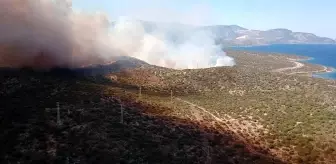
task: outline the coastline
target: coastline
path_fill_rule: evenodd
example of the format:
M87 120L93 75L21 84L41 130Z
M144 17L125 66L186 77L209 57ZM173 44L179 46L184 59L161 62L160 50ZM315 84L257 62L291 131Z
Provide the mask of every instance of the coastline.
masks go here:
M312 61L316 58L311 57L307 57L307 59L301 59L303 58L299 59L295 60L295 61L305 65L307 64L312 65L318 66L323 68L324 69L320 70L308 72L306 73L312 73L312 77L317 78L330 79L334 80L336 79L329 76L327 75L333 73L335 73L336 72L336 68L327 66L320 64L312 63L308 61ZM302 72L298 72L296 73L300 73Z
M278 53L262 52L257 51L241 50L232 50L235 52L243 52L243 54L255 55L268 56L274 56L278 61L278 57L282 57L286 62L287 63L292 63L292 65L288 65L287 67L279 67L275 69L271 70L271 72L286 73L284 74L291 75L299 75L299 74L312 77L315 78L319 78L332 80L336 80L336 77L332 77L327 75L330 74L335 74L336 72L336 68L320 64L314 63L315 58L307 56L295 54Z
M250 50L243 50L231 49L227 52L233 51L234 52L241 52L244 54L251 54L249 55L257 54L263 56L269 56L267 55L273 56L277 58L276 56L280 56L285 59L287 63L291 63L295 64L290 66L274 69L270 72L287 72L287 74L292 75L296 74L299 75L299 74L316 78L324 79L329 80L336 80L336 68L313 62L316 58L302 55L285 53L270 52L266 52Z
M232 46L228 49L234 50L251 52L260 54L273 55L281 55L285 56L289 58L298 59L297 62L303 63L305 64L304 68L300 68L300 71L310 73L309 76L317 78L328 79L336 80L336 66L334 62L333 62L336 58L335 53L336 48L335 44L270 44L266 45L252 45ZM333 45L333 47L320 47L317 45ZM287 70L286 72L293 72L294 70ZM310 45L315 45L312 47L308 46ZM298 70L294 71L299 72L299 68ZM311 51L309 50L314 49ZM289 67L291 66L286 66Z

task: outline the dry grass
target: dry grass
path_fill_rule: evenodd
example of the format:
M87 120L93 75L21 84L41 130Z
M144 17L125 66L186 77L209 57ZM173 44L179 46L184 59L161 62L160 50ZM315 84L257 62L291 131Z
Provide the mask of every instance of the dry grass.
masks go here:
M297 58L293 56L261 55L260 54L250 55L237 52L232 52L228 54L236 58L238 65L232 68L214 68L194 70L168 70L151 68L134 70L133 76L123 79L122 83L135 84L140 84L148 90L143 91L143 101L173 107L171 111L165 114L199 121L216 122L217 120L193 106L176 101L169 103L169 89L173 90L175 96L199 106L205 109L223 121L221 125L245 138L247 142L269 149L275 155L285 160L294 163L335 163L336 129L335 125L336 119L336 88L331 87L335 82L331 80L317 79L296 75L289 75L293 70L282 73L276 73L271 70L287 67L293 67L293 63L288 62L288 58ZM308 64L296 71L314 71L322 67ZM142 79L137 76L141 71L146 72L146 78ZM158 83L147 83L145 79L155 79ZM154 96L151 91L161 93ZM141 80L133 83L131 79Z
M3 132L0 137L2 143L1 156L2 163L15 162L32 163L49 161L63 163L69 159L71 163L89 163L100 162L119 163L203 163L207 161L211 163L281 163L277 158L290 163L335 163L336 151L336 126L336 94L335 81L331 80L318 79L297 75L287 75L293 71L277 72L272 71L280 68L293 67L293 63L288 62L288 58L297 59L302 57L244 53L231 51L229 55L236 58L238 66L190 70L175 70L149 66L127 70L109 75L107 79L102 77L87 78L50 76L42 73L28 73L23 71L7 73L0 75L1 84L0 97L4 104L1 108L0 117L2 121L1 128ZM71 112L62 112L61 117L64 124L57 128L55 112L46 112L45 108L54 107L56 101L61 102L61 108ZM125 108L124 124L120 124L120 105L117 99L121 100ZM312 66L307 64L298 71L313 71L321 66ZM173 100L169 95L173 91ZM141 85L141 96L138 95Z
M214 128L208 121L198 122L177 117L180 113L170 114L177 109L169 107L169 97L163 97L153 93L147 94L149 90L145 90L141 99L137 99L137 92L129 85L118 85L100 77L90 79L68 76L62 77L45 73L18 71L1 72L1 87L0 98L2 102L0 109L1 130L0 139L2 145L0 149L0 163L204 163L204 161L211 163L282 163L281 161L273 157L265 150L242 142L239 137L223 128ZM60 102L62 126L56 125L56 110L44 110L56 107L56 102ZM121 99L124 109L123 124L120 123L120 105L118 99ZM191 114L187 105L184 116ZM147 102L151 99L158 101ZM166 106L159 103L166 103Z

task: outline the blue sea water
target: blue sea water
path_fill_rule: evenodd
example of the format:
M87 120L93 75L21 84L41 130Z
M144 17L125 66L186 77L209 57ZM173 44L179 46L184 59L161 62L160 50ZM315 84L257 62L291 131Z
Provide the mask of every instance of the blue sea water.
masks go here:
M255 46L237 47L232 47L232 49L258 52L277 53L290 54L310 57L311 59L306 61L304 61L309 63L318 64L331 67L336 68L336 45L328 44L328 45L306 44L276 44L272 45ZM318 77L330 79L336 79L336 73L334 70L333 72L327 73L319 73L313 76Z

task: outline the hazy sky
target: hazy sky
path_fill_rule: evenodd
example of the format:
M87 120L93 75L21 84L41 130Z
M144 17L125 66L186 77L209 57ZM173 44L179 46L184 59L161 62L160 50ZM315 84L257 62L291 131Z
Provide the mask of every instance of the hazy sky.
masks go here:
M95 11L99 10L108 14L112 20L120 16L131 16L139 19L164 22L179 22L189 24L205 25L214 24L223 24L228 25L235 24L247 28L265 30L273 28L287 28L294 31L309 32L322 36L336 38L336 0L73 0L73 8L89 11Z

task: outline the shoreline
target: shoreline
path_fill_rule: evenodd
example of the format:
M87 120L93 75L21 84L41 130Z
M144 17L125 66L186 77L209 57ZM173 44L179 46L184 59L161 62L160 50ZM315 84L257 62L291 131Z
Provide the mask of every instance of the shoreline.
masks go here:
M332 66L325 65L323 65L329 62L324 62L324 59L314 55L315 54L309 53L308 52L305 56L305 51L287 51L290 53L286 53L286 51L284 51L277 49L272 50L271 48L267 49L259 48L257 47L266 47L275 45L297 45L295 44L269 44L265 45L250 45L230 46L228 49L236 51L242 51L261 54L272 55L282 55L287 57L290 58L296 59L296 61L305 64L304 68L300 69L300 73L302 70L302 73L306 72L307 73L311 76L315 78L329 79L336 80L336 65L335 67L332 63ZM321 45L319 44L302 44L304 45ZM288 70L286 71L294 72L294 68L293 70ZM315 57L310 57L310 56L314 56ZM291 61L288 62L292 63ZM252 48L255 47L257 48ZM297 73L292 73L295 74Z
M304 65L305 65L305 63L317 66L324 67L322 68L324 69L315 71L307 72L305 73L312 73L312 77L315 78L329 79L336 80L335 78L327 77L329 76L324 76L324 75L336 72L336 68L327 66L320 64L312 63L308 62L311 61L315 59L316 58L310 57L306 57L309 59L298 59L294 61L297 62L298 62ZM304 73L302 72L297 72L295 73L294 74L300 73Z
M274 52L266 52L246 50L232 50L236 52L241 52L255 54L261 55L280 56L285 57L287 62L289 63L293 63L294 65L276 69L275 70L271 70L271 72L278 72L293 71L289 73L286 73L290 75L299 74L306 74L306 76L310 76L310 77L323 79L330 80L336 80L336 76L328 76L328 74L332 74L336 73L336 68L330 66L326 66L321 64L310 62L314 60L316 58L307 56L295 54L278 53ZM299 70L295 72L296 71L293 70L302 68L304 67L312 70L303 71L305 70ZM315 67L319 67L320 68L315 68Z
M323 65L312 63L307 62L315 59L311 57L305 57L299 56L293 55L295 56L290 56L286 58L287 61L294 64L294 66L280 68L270 71L273 72L284 73L288 75L303 74L312 74L312 77L322 78L326 78L325 79L327 78L320 75L336 72L336 69L332 67L330 67ZM315 66L322 67L322 69L310 70L305 71L297 70L304 67L315 69L315 68L311 66ZM291 71L293 72L286 73L286 71Z

